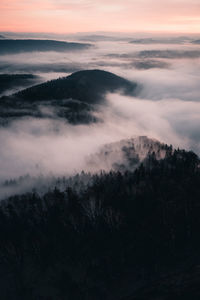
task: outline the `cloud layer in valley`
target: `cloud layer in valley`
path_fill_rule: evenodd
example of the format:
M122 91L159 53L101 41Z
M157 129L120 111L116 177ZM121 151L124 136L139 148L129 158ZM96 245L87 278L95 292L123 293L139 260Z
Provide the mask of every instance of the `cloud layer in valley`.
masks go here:
M109 71L137 83L141 86L140 93L135 97L127 97L120 94L107 94L106 99L106 104L99 106L97 110L92 112L93 116L102 121L91 124L73 126L58 118L50 106L40 108L46 109L44 118L19 118L12 121L9 125L0 128L0 181L28 174L35 176L42 174L46 176L53 175L58 176L74 174L82 170L91 171L90 167L87 163L89 156L97 152L105 144L140 135L144 135L181 148L191 149L200 155L200 137L199 133L200 115L199 59L199 49L197 45L179 44L166 45L144 44L134 45L126 41L117 42L105 40L97 42L94 48L83 52L81 56L73 53L61 54L55 52L30 54L8 55L0 57L1 72L7 70L10 74L24 71L40 75L45 80L67 75L71 72L80 69L89 69L98 68ZM96 171L100 170L102 166L98 165Z
M74 126L67 124L60 120L42 119L25 119L13 122L9 127L0 129L0 137L4 146L0 148L0 166L1 164L0 178L6 179L29 173L33 175L42 174L66 175L73 174L82 170L89 170L85 162L86 157L95 152L104 144L140 135L146 135L157 139L161 141L178 147L196 150L199 154L200 146L199 140L200 112L200 104L197 102L182 101L177 99L170 99L158 101L148 100L142 100L138 98L127 97L117 94L109 94L107 97L107 106L102 108L97 114L104 122L91 125L80 125Z

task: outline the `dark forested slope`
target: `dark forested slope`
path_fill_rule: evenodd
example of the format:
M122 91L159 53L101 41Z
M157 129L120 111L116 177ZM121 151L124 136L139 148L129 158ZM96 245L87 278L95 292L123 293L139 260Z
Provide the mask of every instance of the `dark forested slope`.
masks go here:
M127 80L112 73L101 70L87 70L85 71L80 71L72 74L72 75L47 82L30 88L20 92L14 96L27 101L50 100L68 99L70 98L82 101L82 102L91 103L95 104L99 102L107 92L113 92L121 89L124 93L134 95L137 84Z
M0 210L0 281L1 299L35 299L59 299L93 300L100 299L116 300L153 299L199 299L199 290L200 278L198 274L200 242L199 236L200 220L200 160L194 153L180 150L173 151L171 147L167 148L165 159L157 160L153 152L146 160L144 164L140 165L136 171L123 173L113 172L94 175L92 184L79 193L74 188L68 188L63 192L53 188L41 198L36 192L20 196L16 196L2 202Z

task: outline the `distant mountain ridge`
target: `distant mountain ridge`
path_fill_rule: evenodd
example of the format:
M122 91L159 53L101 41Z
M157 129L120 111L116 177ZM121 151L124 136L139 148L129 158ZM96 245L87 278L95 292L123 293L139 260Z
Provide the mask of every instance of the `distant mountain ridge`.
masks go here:
M185 42L186 41L190 41L190 39L186 37L182 37L170 38L164 37L166 38L146 38L134 39L130 41L130 43L135 44L166 44L181 44Z
M26 39L1 39L0 42L0 54L9 54L25 52L30 52L41 51L39 52L55 51L59 52L70 51L82 50L87 49L91 47L91 44L82 43L68 42L52 40L48 40Z
M191 43L196 44L200 44L200 39L196 40L195 40Z

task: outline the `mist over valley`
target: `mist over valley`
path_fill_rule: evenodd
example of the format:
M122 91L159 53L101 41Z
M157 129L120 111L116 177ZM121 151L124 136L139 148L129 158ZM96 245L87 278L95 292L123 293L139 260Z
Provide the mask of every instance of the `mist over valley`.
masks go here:
M71 34L27 33L3 32L0 36L0 223L1 227L0 242L0 288L2 300L72 300L112 300L199 299L199 250L200 142L200 68L199 34L175 35L100 32Z

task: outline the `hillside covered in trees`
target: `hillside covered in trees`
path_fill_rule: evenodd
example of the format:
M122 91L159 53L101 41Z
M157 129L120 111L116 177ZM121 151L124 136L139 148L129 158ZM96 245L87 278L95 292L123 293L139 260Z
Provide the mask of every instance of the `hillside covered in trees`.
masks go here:
M129 81L112 73L106 71L100 70L86 70L82 71L76 72L69 76L50 81L30 88L22 91L14 95L17 98L27 101L52 100L68 99L70 98L82 101L83 102L90 103L94 104L99 102L107 92L114 92L120 90L122 90L125 94L134 95L137 84Z
M200 259L199 255L200 245L199 235L200 221L199 217L200 211L200 161L196 154L182 150L174 150L170 147L165 147L166 153L165 157L158 160L154 152L149 154L145 160L135 171L111 172L93 175L92 184L85 185L84 189L78 191L75 187L67 187L63 192L52 185L48 192L41 196L36 191L19 196L12 197L1 202L0 213L0 281L1 299L57 300L70 299L90 300L103 299L114 300L158 299L163 300L176 299L200 299L200 276L199 269Z
M69 123L76 124L82 123L85 124L98 121L91 112L97 109L96 104L103 104L106 93L120 91L127 95L135 95L137 92L138 85L134 82L129 81L112 73L100 70L87 70L82 71L76 72L69 76L50 81L30 87L10 96L5 96L0 98L0 107L1 105L0 115L3 123L13 119L25 116L40 117L48 117L50 116L43 113L49 109L41 111L41 106L53 108L53 112L50 117L60 118L66 119Z

